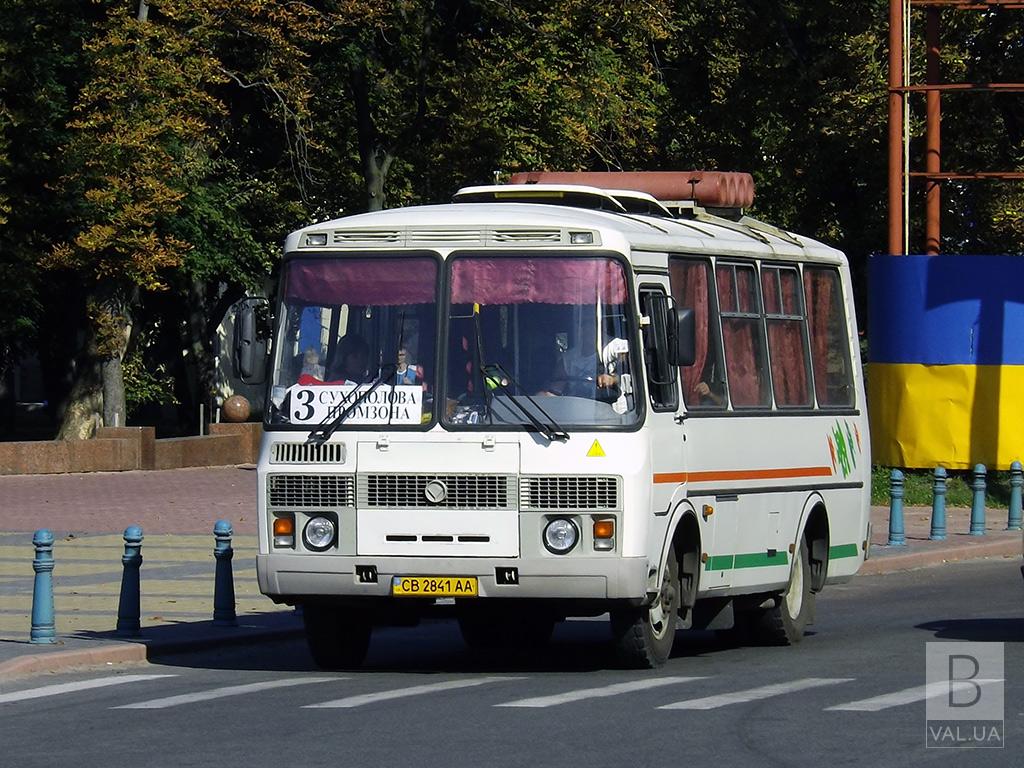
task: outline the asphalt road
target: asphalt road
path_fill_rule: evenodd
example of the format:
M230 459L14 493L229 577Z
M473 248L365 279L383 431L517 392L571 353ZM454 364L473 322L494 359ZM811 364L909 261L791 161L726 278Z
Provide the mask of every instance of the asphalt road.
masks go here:
M108 766L129 760L150 766L452 766L658 766L662 765L771 766L1019 765L1024 759L1024 597L1018 559L956 564L908 573L860 578L848 585L829 588L819 599L817 622L801 644L791 648L737 647L711 633L679 634L672 660L662 669L650 673L614 669L603 645L607 631L603 622L579 621L560 626L549 649L526 656L475 656L466 651L452 622L431 622L412 629L387 629L376 633L367 667L360 672L339 674L317 672L301 642L284 642L165 658L156 663L26 679L0 686L0 766ZM1002 643L1005 654L1004 749L926 749L926 707L923 697L926 643L939 640Z

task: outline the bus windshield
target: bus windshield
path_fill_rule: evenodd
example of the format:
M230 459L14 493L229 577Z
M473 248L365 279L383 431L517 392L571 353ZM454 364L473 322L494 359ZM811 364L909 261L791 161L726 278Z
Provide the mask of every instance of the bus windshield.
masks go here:
M436 340L437 260L427 255L394 257L376 255L372 257L300 257L286 261L268 410L269 423L301 425L312 429L337 417L349 405L359 401L345 418L345 425L418 426L432 421Z
M538 420L550 428L634 425L638 417L629 306L623 265L611 258L507 257L464 255L450 259L446 376L446 401L442 422L450 429L468 429L502 425L535 426Z

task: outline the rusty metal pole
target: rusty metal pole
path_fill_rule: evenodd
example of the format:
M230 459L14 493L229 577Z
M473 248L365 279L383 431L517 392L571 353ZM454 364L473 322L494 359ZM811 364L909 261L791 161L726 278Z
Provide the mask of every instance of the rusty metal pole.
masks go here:
M891 255L901 254L903 250L903 105L906 95L902 89L903 69L903 26L904 0L890 0L889 62L888 169L888 250Z
M926 96L926 174L938 174L941 170L941 92L934 90L928 90ZM926 205L925 254L936 255L940 252L941 206L941 180L929 175L926 180ZM928 85L937 85L940 81L940 8L933 6L928 6L926 18L926 81Z

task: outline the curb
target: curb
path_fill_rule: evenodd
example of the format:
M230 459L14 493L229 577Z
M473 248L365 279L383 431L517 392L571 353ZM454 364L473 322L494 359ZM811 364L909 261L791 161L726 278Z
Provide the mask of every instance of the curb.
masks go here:
M62 672L73 668L118 663L152 661L162 656L197 651L215 647L230 647L257 640L261 641L284 639L301 636L305 630L300 626L258 629L235 635L203 636L189 639L140 641L136 643L118 642L94 648L27 654L15 657L0 664L0 681L39 674Z
M858 571L858 575L875 575L917 569L939 565L946 562L955 562L1000 557L1020 557L1022 548L1020 539L1015 537L994 542L955 547L938 547L924 551L895 554L877 555L866 561Z

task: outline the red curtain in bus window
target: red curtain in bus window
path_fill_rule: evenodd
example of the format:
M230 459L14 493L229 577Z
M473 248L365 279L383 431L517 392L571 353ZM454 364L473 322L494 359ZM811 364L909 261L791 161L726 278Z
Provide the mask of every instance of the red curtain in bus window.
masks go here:
M807 377L807 367L803 337L803 322L794 320L776 320L769 318L767 322L768 341L771 363L772 379L776 404L780 406L806 406L811 404L810 393Z
M606 304L625 304L627 295L624 272L621 264L610 259L552 258L471 258L455 258L451 263L451 304L509 304L538 303L580 305L592 305L599 301Z
M847 347L848 342L838 274L835 270L824 268L804 268L804 287L809 326L815 390L819 405L850 405L853 401L853 391Z
M679 259L673 259L670 263L670 280L673 297L678 307L693 309L695 321L695 362L690 366L680 368L684 398L684 402L692 405L700 400L695 388L702 380L709 357L709 264L705 262Z
M760 324L758 320L745 318L722 318L727 373L730 395L734 406L750 406L767 405L766 391L760 372L759 346Z

